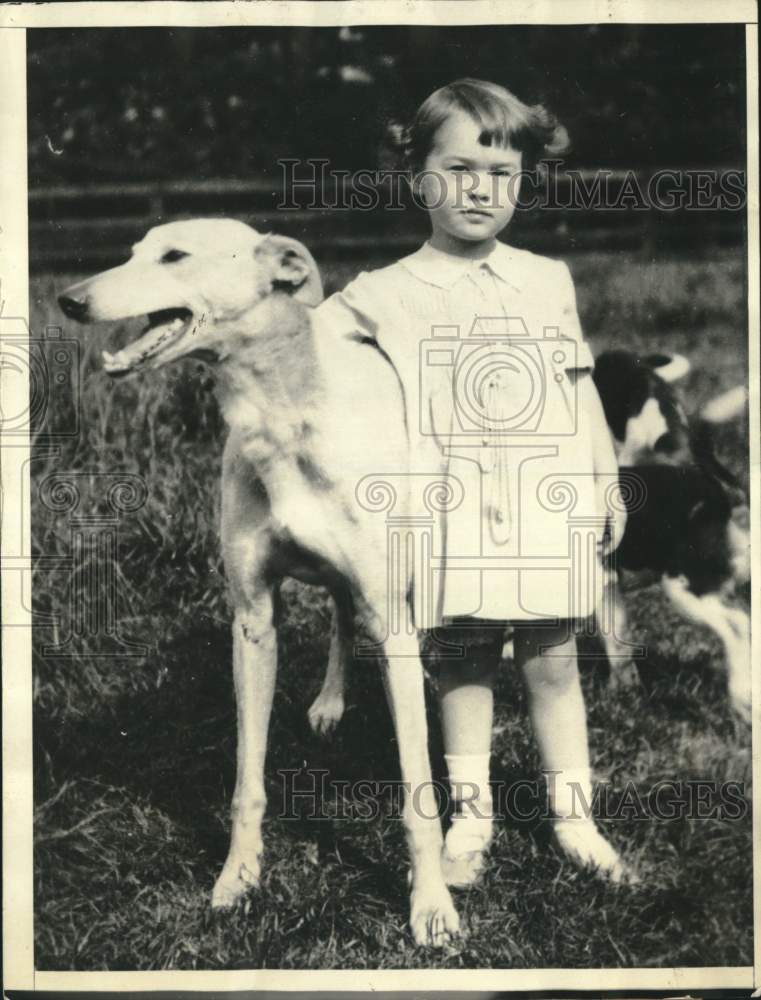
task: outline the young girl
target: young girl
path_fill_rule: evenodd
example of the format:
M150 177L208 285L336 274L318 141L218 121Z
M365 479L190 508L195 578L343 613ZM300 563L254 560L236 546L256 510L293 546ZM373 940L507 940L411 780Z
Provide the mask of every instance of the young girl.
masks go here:
M620 880L626 871L617 853L601 835L584 805L592 802L586 719L576 660L574 625L591 614L599 596L599 550L603 544L604 494L616 476L616 462L601 406L590 373L594 362L580 330L571 276L565 264L499 243L496 238L512 219L522 171L533 170L539 159L565 149L567 134L542 107L528 107L500 85L466 78L437 90L422 104L407 133L406 155L417 193L430 218L431 236L421 249L386 268L363 274L318 308L329 321L375 339L395 367L404 390L413 474L446 472L456 486L456 499L442 517L435 608L422 608L416 580L415 623L430 628L451 653L440 656L439 695L446 754L455 811L441 860L450 885L467 885L476 879L492 836L492 807L489 778L494 682L507 622L515 626L514 655L526 681L530 714L548 783L556 840L570 859ZM620 539L621 521L604 537Z

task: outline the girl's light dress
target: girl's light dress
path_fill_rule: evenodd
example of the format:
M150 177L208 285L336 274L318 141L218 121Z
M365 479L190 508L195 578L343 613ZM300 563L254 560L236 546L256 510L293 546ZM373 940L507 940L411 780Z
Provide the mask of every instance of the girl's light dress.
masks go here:
M603 513L597 509L590 425L577 403L579 375L593 367L592 354L580 331L572 279L564 263L498 243L487 258L475 262L438 251L426 243L420 250L385 268L364 273L316 309L317 325L328 324L332 333L360 334L375 339L395 367L404 392L410 448L409 468L398 470L398 477L410 484L409 524L431 524L431 551L415 574L413 607L416 626L429 629L455 616L508 620L575 619L589 616L600 599L601 577L596 544ZM425 489L446 480L447 490Z

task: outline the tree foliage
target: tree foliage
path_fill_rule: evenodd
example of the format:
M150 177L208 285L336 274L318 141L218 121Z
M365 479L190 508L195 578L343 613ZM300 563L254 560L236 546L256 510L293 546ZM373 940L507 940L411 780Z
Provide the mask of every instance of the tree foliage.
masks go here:
M403 120L432 89L460 76L471 75L502 82L526 101L547 103L570 129L576 165L624 167L743 163L745 135L744 38L742 25L593 26L532 26L319 28L121 29L32 30L28 35L29 154L31 183L101 180L267 176L276 174L278 157L327 157L336 169L375 168L380 163L387 122Z

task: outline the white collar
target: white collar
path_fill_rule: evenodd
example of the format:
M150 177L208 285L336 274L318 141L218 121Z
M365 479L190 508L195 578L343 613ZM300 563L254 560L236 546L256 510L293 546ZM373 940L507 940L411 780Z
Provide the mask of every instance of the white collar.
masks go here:
M443 288L452 287L460 278L471 270L486 264L495 275L518 290L522 289L524 281L521 252L498 241L488 256L475 260L454 255L434 248L428 241L418 250L400 261L409 271L422 280Z

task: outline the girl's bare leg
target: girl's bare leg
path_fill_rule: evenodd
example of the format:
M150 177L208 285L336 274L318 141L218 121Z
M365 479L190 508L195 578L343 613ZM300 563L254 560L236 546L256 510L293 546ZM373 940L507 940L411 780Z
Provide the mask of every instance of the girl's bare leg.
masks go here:
M630 875L616 851L597 829L591 813L592 789L585 708L578 670L575 638L567 621L557 625L519 626L515 633L515 660L523 673L527 689L529 711L539 750L543 768L547 773L550 806L554 815L554 831L559 848L579 866L596 869L617 882Z
M492 802L489 780L494 683L504 641L504 627L480 624L475 627L455 626L448 628L442 636L447 642L458 643L464 647L464 657L440 660L439 683L439 704L454 813L452 823L447 833L441 859L446 883L455 886L465 886L474 882L483 866L483 856L492 838Z

